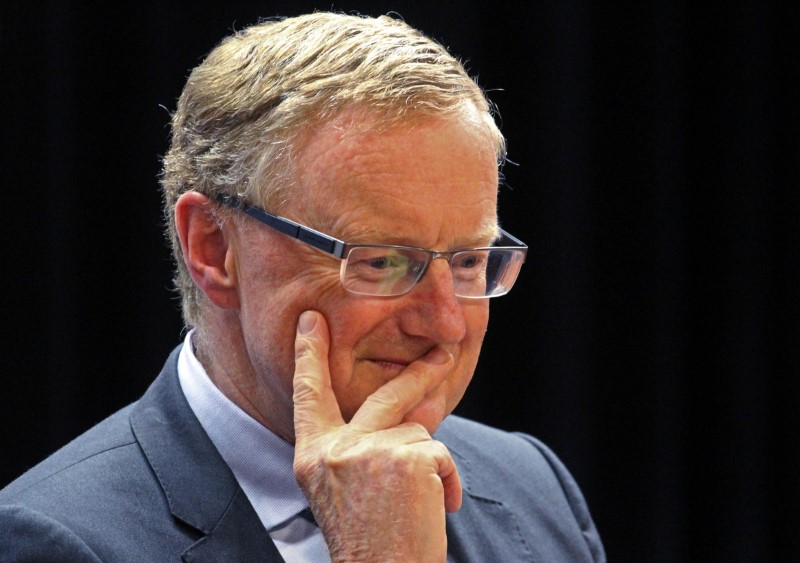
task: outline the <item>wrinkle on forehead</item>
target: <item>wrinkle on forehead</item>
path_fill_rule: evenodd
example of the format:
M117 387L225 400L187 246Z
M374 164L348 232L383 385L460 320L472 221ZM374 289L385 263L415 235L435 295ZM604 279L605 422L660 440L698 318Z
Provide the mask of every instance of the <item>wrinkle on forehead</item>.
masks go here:
M387 196L372 190L368 197L353 197L338 201L333 205L316 207L314 213L305 215L306 221L313 221L315 228L346 242L359 243L394 244L423 247L441 251L491 245L499 236L499 230L495 195L485 196L469 203L454 202L418 201L393 194ZM453 225L451 220L454 216L458 217L457 226ZM472 221L465 220L472 215Z
M491 216L470 226L461 233L448 236L441 222L436 232L436 241L449 241L442 245L419 240L419 233L415 232L412 224L408 234L401 233L396 229L389 229L379 221L371 222L362 219L363 215L346 212L335 216L327 213L321 221L325 226L326 232L348 243L365 244L388 244L420 247L432 250L442 251L489 246L499 238L499 227L496 215ZM355 215L359 215L357 220L350 220Z
M423 244L445 246L436 250L490 244L498 235L496 202L498 178L493 146L477 117L466 113L444 119L429 119L379 132L362 123L353 129L346 128L341 119L323 126L308 135L297 162L295 192L286 209L289 217L348 242L381 242L419 246ZM418 222L424 229L414 227Z

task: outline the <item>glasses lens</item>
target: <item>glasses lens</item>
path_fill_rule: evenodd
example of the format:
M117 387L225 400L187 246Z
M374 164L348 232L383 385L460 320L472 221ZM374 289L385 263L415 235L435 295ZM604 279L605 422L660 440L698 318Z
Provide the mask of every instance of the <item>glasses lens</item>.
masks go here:
M411 289L425 270L428 259L428 254L413 249L382 247L356 247L352 248L343 264L343 273L342 277L345 288L352 292L367 295L385 296L400 295Z
M459 252L454 255L451 262L456 295L463 297L479 298L500 296L508 293L516 280L524 259L524 254L521 250L509 249L492 249L484 250Z
M427 252L416 249L374 246L352 247L342 265L342 278L345 288L354 293L376 296L393 296L405 294L417 283L426 270L430 256ZM497 249L469 250L455 253L450 261L455 295L468 298L484 298L505 295L514 284L524 261L525 251L514 249L501 248Z

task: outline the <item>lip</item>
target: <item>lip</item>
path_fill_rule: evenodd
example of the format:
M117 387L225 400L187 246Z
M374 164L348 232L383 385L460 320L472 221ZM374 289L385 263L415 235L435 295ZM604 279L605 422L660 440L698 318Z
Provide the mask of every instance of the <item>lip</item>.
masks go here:
M427 356L435 346L402 351L394 351L402 354L395 356L390 350L384 354L380 352L374 353L366 357L362 357L362 361L372 364L391 369L404 369L413 363Z
M397 376L405 370L411 364L419 358L417 357L412 358L404 357L400 357L389 355L378 355L361 359L364 365L370 366L371 370L383 380L387 381Z
M384 368L393 369L405 369L409 364L410 366L411 361L400 360L398 359L376 358L372 358L367 360L369 363L377 365Z

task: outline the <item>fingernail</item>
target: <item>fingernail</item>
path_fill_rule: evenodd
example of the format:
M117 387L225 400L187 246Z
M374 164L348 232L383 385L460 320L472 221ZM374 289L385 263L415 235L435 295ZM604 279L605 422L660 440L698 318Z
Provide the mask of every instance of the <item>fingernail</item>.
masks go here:
M299 334L304 335L310 333L314 328L316 324L316 314L310 311L304 311L300 316L298 322L298 330Z
M450 352L441 347L437 347L429 354L428 361L433 364L445 364L450 360L451 356Z

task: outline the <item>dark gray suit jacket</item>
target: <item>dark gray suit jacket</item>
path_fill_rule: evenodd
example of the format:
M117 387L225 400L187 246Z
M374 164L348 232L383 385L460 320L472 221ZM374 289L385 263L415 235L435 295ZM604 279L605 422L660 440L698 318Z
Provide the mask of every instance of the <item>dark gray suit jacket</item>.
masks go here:
M160 375L141 399L97 425L0 491L0 561L171 561L283 561L233 475L194 416L180 388L177 375L178 349L172 353ZM448 550L458 561L604 561L602 545L579 488L558 459L543 444L528 436L506 433L451 415L435 436L449 447L459 469L465 492L461 511L447 516Z

